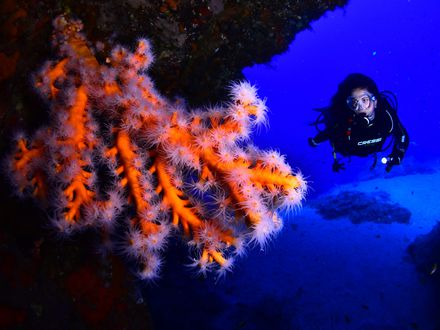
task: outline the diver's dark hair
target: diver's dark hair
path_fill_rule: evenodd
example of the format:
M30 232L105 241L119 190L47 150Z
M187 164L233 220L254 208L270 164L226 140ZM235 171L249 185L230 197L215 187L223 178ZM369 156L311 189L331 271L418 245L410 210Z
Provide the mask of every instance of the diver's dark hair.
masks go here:
M367 89L372 94L376 97L378 104L378 109L385 109L391 111L397 112L397 99L393 92L387 91L380 92L374 80L364 74L358 73L351 73L338 85L338 89L332 98L329 106L315 109L320 112L314 124L318 131L322 131L319 125L323 124L327 127L334 127L341 119L346 118L347 113L354 114L349 108L346 101L348 96L350 96L353 90L359 88Z
M351 73L338 85L338 89L335 95L332 97L330 107L334 112L340 112L348 109L346 102L347 97L350 96L353 90L359 88L363 88L367 90L378 98L379 96L379 91L377 86L373 79L363 74L359 73Z

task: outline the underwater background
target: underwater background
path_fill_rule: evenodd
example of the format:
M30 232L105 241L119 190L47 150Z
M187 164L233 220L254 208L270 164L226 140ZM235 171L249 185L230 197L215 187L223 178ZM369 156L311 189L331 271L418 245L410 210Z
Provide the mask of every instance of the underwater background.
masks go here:
M300 168L313 181L311 194L326 190L330 185L347 181L353 182L368 173L368 168L372 163L372 159L357 161L353 158L355 164L347 166L348 171L336 174L326 171L332 162L330 145L326 150L321 145L317 150L307 147L307 137L315 135L315 128L308 125L315 120L317 113L310 110L328 105L339 84L348 74L358 72L366 74L375 80L380 90L390 90L398 97L398 114L409 133L411 144L405 160L406 171L424 163L438 160L440 149L435 143L432 134L439 129L440 120L434 113L438 94L436 81L439 71L439 53L440 39L437 34L439 23L435 16L439 7L434 1L360 1L352 0L345 8L330 12L312 24L312 30L299 33L287 53L275 57L270 64L256 66L243 70L247 78L258 86L260 94L266 98L270 111L270 131L256 137L259 144L267 147L276 146L291 159L291 164ZM373 177L384 176L381 168L374 172ZM402 173L403 169L394 168L393 172Z
M439 2L435 1L401 0L351 0L346 7L330 12L311 24L311 29L298 34L287 52L274 58L270 63L247 68L243 71L247 79L258 87L260 96L268 99L270 129L255 135L255 142L263 148L275 148L285 155L290 165L299 168L309 182L308 196L301 209L285 218L285 227L264 252L255 249L238 263L233 273L216 283L209 279L182 279L182 269L169 264L165 266L163 279L154 286L145 288L143 294L151 309L153 323L160 329L440 329L439 275L436 269L440 256L439 231L436 225L440 218L440 149L436 137L440 127L440 118L437 113L439 93L437 81L440 74ZM307 138L316 134L312 123L319 114L312 109L326 106L342 80L355 71L373 77L381 90L391 90L398 97L398 114L410 137L410 146L402 164L388 173L380 162L372 171L373 157L344 159L346 170L339 173L332 172L331 167L333 160L330 146L324 143L315 148L308 147Z
M148 32L158 56L150 73L159 91L167 97L181 95L194 107L222 99L225 82L240 76L236 71L246 63L261 62L284 49L285 41L295 37L288 50L265 63L244 68L243 76L258 88L258 96L267 100L269 128L253 133L252 140L263 150L275 149L285 156L288 163L301 171L308 183L308 193L300 208L283 216L285 226L264 249L254 246L245 256L237 257L233 270L221 278L197 276L187 265L191 262L187 246L179 236L168 242L161 277L152 282L135 279L129 262L114 253L98 254L104 250L97 230L85 230L68 237L55 232L48 224L48 215L33 203L11 196L6 178L0 177L0 328L13 329L233 329L241 330L280 329L440 329L440 148L437 144L440 121L437 111L439 95L437 83L440 72L439 3L434 0L316 0L292 2L292 6L309 14L292 18L292 7L281 11L283 1L271 2L273 12L267 13L269 2L219 1L180 2L174 0L109 2L89 1L7 1L0 6L0 17L7 23L0 25L0 33L8 42L0 45L1 90L0 152L9 151L8 137L18 126L29 132L48 123L47 107L36 95L29 76L46 60L55 57L49 46L52 19L62 12L71 12L83 20L89 40L107 51L117 43L133 45L134 39ZM319 113L313 109L327 106L342 79L354 72L364 73L376 81L380 90L390 90L398 97L398 115L410 136L410 145L403 162L388 174L380 162L372 170L373 158L342 158L347 168L339 173L332 172L332 153L328 142L311 149L306 140L317 132L313 124ZM240 44L237 31L246 31L246 39ZM218 46L224 53L212 57L212 49ZM272 39L267 37L272 28L277 32ZM261 52L250 46L264 44ZM216 26L216 33L203 33ZM301 31L311 20L311 28ZM255 13L248 9L255 4ZM388 155L389 149L378 157Z

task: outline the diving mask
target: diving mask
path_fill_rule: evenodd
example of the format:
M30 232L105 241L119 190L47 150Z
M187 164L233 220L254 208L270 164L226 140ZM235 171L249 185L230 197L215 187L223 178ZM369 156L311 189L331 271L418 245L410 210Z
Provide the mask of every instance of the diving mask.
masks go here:
M373 95L368 94L364 94L359 97L357 97L349 96L346 100L348 106L351 110L356 111L361 111L366 109L370 107L371 103L375 101L376 97Z

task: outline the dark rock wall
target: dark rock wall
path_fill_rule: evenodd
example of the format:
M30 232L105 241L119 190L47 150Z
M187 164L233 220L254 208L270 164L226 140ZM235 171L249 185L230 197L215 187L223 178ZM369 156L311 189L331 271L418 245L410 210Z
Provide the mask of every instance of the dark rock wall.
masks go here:
M166 0L151 1L27 0L2 0L0 7L0 159L8 152L10 135L20 128L30 133L47 122L47 109L33 89L31 77L52 54L50 44L53 18L62 13L66 13L83 21L88 40L105 53L118 43L131 47L140 36L152 40L156 60L151 73L160 92L171 98L182 97L193 106L226 100L226 88L230 81L242 79L242 69L253 64L268 62L275 55L284 52L297 33L309 27L310 22L317 19L327 11L346 4L348 0L313 0L307 1L277 0L233 0L188 1ZM133 280L123 265L111 256L102 259L91 253L85 236L69 241L56 239L54 234L46 226L47 221L43 213L11 196L8 188L7 175L1 172L0 183L0 292L0 328L54 328L67 323L73 328L120 328L121 321L127 329L150 329L151 325L146 305L136 302L131 285ZM53 300L44 296L48 291ZM108 265L102 270L101 263Z
M128 0L124 1L52 0L5 0L0 4L0 137L4 134L9 126L17 124L39 126L46 120L43 107L33 91L30 74L38 69L46 59L52 56L50 47L51 25L52 19L61 13L67 13L83 21L87 38L105 50L109 50L116 42L131 47L139 37L146 37L152 41L156 60L151 70L151 74L159 90L170 98L181 97L194 106L216 103L227 99L227 86L231 81L242 79L242 69L253 64L268 62L275 55L285 51L298 32L310 27L310 22L319 18L327 11L345 5L349 0L310 0L306 1L278 0L224 0L186 1L168 0L156 1Z

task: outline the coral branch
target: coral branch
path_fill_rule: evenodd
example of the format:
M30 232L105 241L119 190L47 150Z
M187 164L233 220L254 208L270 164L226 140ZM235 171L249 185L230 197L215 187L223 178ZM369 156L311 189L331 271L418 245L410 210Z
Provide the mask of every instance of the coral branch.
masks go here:
M40 128L30 142L20 137L15 153L9 158L12 178L20 191L33 193L35 197L46 201L45 206L59 229L70 231L87 226L97 227L106 232L106 237L122 237L108 234L122 228L113 226L117 217L127 235L125 242L116 242L117 249L136 261L141 279L153 279L158 276L162 261L161 254L171 233L182 232L189 245L196 248L192 263L203 273L216 269L221 275L232 268L235 254L241 254L247 242L257 242L262 246L282 228L282 221L276 212L280 209L291 209L300 205L307 187L300 173L294 173L281 156L274 151L261 151L250 143L250 135L255 126L265 124L267 120L265 102L257 97L256 88L245 82L233 84L231 88L231 102L225 106L201 110L188 110L181 101L172 102L163 98L155 89L146 71L153 60L148 40L140 40L134 54L118 45L104 63L99 63L81 32L82 23L61 17L55 20L54 44L60 59L46 64L37 77L35 86L49 106L52 120L49 128Z

